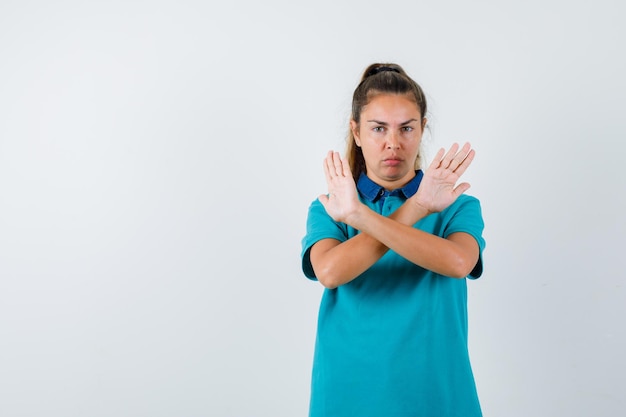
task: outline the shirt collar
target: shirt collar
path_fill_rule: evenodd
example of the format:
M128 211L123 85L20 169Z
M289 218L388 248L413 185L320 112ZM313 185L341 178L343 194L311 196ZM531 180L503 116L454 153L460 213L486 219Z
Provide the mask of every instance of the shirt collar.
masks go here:
M361 173L357 183L357 189L367 200L374 202L387 192L383 187L371 180L365 173ZM400 194L407 198L409 198L416 193L423 176L423 172L420 170L416 170L416 175L403 187L389 192L397 195Z

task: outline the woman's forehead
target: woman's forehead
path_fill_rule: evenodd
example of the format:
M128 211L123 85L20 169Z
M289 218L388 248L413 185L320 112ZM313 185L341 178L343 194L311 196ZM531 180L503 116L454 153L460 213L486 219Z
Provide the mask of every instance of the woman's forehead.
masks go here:
M405 117L414 118L417 114L418 118L420 115L420 111L415 100L413 100L410 94L390 94L380 94L371 98L366 106L362 110L362 115L374 116L391 118L398 117Z

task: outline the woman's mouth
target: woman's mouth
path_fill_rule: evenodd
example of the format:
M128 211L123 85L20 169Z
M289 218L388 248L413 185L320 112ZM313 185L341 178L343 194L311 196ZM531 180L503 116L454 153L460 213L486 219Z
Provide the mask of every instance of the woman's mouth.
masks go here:
M390 158L388 159L384 159L383 162L386 166L390 166L394 167L400 164L401 164L402 160L394 158Z

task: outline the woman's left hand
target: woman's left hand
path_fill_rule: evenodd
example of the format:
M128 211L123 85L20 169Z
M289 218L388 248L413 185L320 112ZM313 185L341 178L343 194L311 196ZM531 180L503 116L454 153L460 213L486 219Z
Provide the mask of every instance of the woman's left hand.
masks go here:
M355 183L350 170L348 161L340 156L338 152L329 151L327 156L324 161L324 169L328 190L328 194L319 196L318 198L332 219L339 222L348 223L351 216L356 214L361 204L358 198Z
M433 161L425 172L417 192L411 199L430 213L441 211L450 205L462 194L470 188L470 184L466 182L461 183L457 185L458 180L470 165L475 155L475 151L471 147L470 143L466 143L461 149L456 143L451 146L447 154L443 148L439 150Z

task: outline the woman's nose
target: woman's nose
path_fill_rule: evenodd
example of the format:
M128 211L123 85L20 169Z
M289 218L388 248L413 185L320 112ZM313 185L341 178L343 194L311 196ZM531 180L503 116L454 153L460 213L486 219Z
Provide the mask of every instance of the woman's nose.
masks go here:
M399 147L399 143L398 139L394 133L390 133L387 138L387 149L398 149Z

